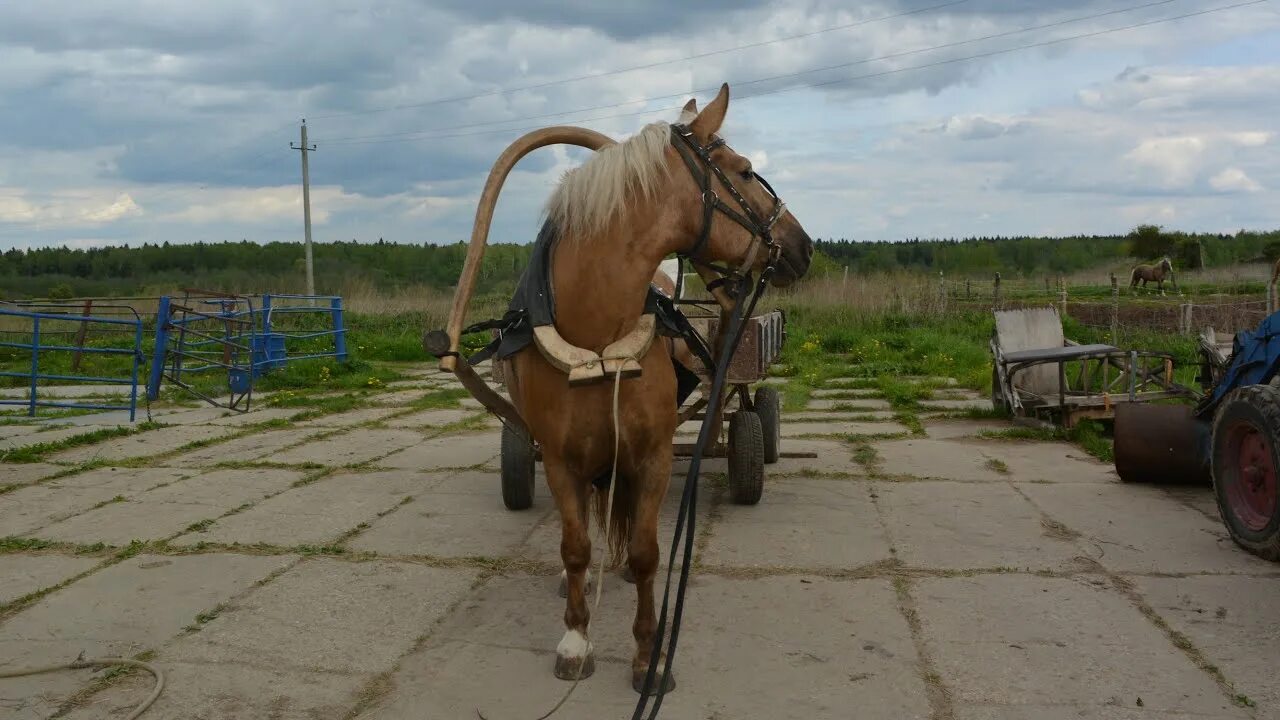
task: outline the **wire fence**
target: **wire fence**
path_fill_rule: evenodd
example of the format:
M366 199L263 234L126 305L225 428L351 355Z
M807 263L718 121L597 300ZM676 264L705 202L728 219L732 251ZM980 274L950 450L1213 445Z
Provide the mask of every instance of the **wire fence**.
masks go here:
M937 305L944 311L1015 309L1051 305L1057 308L1061 316L1070 318L1081 325L1103 331L1114 341L1138 331L1150 331L1193 336L1208 328L1229 336L1240 330L1255 327L1278 307L1275 283L1241 282L1228 285L1201 283L1180 288L1166 283L1163 289L1153 285L1132 287L1113 275L1106 284L1071 283L1065 278L1034 280L1005 281L997 273L990 281L966 280L948 280L940 274L936 282Z

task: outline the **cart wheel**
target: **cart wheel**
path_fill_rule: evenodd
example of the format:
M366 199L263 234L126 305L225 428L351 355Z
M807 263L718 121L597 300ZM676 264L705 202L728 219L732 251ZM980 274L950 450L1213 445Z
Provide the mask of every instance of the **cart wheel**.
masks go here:
M763 438L763 462L769 464L775 463L779 460L780 446L780 415L781 407L779 394L775 388L764 386L757 388L754 397L754 409L761 422Z
M992 369L992 386L991 397L993 409L999 413L1009 413L1009 406L999 381L999 376L994 363Z
M750 411L738 411L730 415L727 452L728 458L728 482L732 503L743 505L756 505L761 498L763 487L764 439L759 415Z
M532 507L535 487L535 456L533 444L526 434L521 431L504 425L501 442L501 482L503 501L509 510L523 510Z
M1277 502L1277 471L1280 467L1277 438L1280 433L1280 391L1268 385L1252 385L1233 390L1222 403L1214 422L1212 442L1212 465L1215 495L1221 515L1234 541L1253 554L1272 561L1280 560L1280 514Z

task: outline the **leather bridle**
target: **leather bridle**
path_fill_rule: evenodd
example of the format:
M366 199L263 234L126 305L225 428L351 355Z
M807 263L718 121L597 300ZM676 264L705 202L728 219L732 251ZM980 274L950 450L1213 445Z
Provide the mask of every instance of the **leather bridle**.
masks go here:
M785 210L785 204L765 179L753 171L750 179L758 181L773 199L773 206L768 218L763 218L750 204L726 174L712 159L711 152L726 144L724 138L716 137L704 147L686 124L671 124L673 144L700 188L703 202L703 217L701 231L693 244L688 250L678 254L692 263L712 270L723 276L707 286L709 291L724 283L748 278L761 247L768 253L765 273L770 275L781 254L781 246L772 238L772 230ZM714 216L717 210L752 234L752 242L744 258L737 268L720 265L702 259L710 238ZM718 179L737 207L729 205L712 188L712 176Z

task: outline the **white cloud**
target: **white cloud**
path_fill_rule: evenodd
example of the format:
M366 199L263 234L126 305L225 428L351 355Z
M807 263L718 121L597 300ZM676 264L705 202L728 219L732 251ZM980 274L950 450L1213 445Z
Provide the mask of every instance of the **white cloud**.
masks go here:
M1210 179L1210 184L1213 189L1223 192L1260 192L1263 188L1242 170L1234 167L1230 167L1223 170Z
M1183 189L1189 187L1194 181L1205 152L1206 144L1202 138L1194 136L1174 137L1145 139L1123 157L1142 171L1149 171L1149 180L1157 186L1173 189Z
M143 211L128 193L121 193L111 200L105 199L99 191L69 191L42 203L33 202L20 190L0 188L0 223L29 226L48 229L77 228L106 225L123 219L142 215Z
M1018 127L1018 121L1013 118L1005 118L973 114L974 115L953 116L944 121L937 129L945 134L966 140L981 140L994 138L1015 131Z

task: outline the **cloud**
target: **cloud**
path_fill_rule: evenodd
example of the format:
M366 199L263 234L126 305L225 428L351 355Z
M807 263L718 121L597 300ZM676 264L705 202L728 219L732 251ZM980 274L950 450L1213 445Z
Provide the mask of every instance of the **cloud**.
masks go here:
M1156 186L1174 189L1187 187L1194 181L1206 149L1206 143L1202 138L1194 136L1155 138L1142 140L1134 149L1125 154L1124 159L1146 177L1146 182Z
M1213 189L1223 192L1259 192L1263 188L1239 168L1231 167L1223 170L1211 178L1209 182Z
M23 190L0 188L0 223L49 229L78 228L98 226L141 215L143 211L128 193L122 193L111 200L104 199L93 191L70 192L47 203L37 203L26 197Z
M1209 225L1274 221L1277 147L1267 119L1280 114L1280 69L1273 54L1280 16L1268 8L1248 8L1004 55L959 61L968 56L1177 14L1165 6L1075 23L1070 19L1117 8L1104 0L1021 2L977 0L880 22L877 18L929 7L930 1L878 0L856 6L834 0L588 3L383 0L365 5L282 2L145 0L123 9L101 2L0 3L0 186L18 189L0 192L0 245L39 242L296 238L301 222L298 155L287 148L303 115L320 150L311 159L316 235L437 242L467 236L483 176L506 145L527 129L558 123L587 125L617 138L653 119L666 119L694 92L732 80L734 97L726 134L770 179L814 234L883 237L987 232L1124 223L1122 207L1177 203L1180 220ZM504 191L493 233L507 240L532 239L539 209L559 173L585 155L546 148L524 159ZM1183 0L1177 12L1213 7L1209 0ZM1066 24L1021 34L1018 29L1062 21ZM969 43L967 39L1016 32L999 40ZM1202 150L1179 144L1178 138L1197 138ZM757 42L748 52L718 51ZM607 74L637 64L648 69Z

